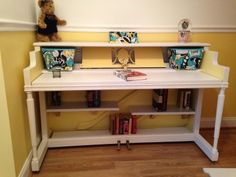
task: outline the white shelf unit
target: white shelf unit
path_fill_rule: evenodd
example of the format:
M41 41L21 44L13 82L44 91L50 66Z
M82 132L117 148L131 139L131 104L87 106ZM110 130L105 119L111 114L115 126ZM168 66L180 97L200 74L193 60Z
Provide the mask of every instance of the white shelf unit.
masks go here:
M194 134L188 129L184 127L173 127L171 128L167 128L145 129L138 129L138 130L137 134L121 135L111 135L111 133L107 130L80 131L73 131L55 132L51 138L49 138L48 145L48 147L61 147L72 146L91 145L112 144L116 144L118 139L122 143L126 143L126 140L128 140L132 143L136 143L167 142L191 141L194 137Z
M178 108L177 106L173 105L168 105L166 111L156 111L151 107L153 106L142 105L140 106L130 106L129 111L132 115L151 115L149 116L156 115L195 115L195 111L192 109L187 110Z
M118 43L100 42L86 42L68 41L64 41L62 42L37 42L33 44L36 47L43 47L41 46L48 47L63 47L67 46L72 47L209 47L210 45L209 43L205 43L191 42L187 43L169 42L142 42L134 44Z
M43 69L43 64L40 51L40 47L45 46L55 47L59 46L68 47L146 47L169 48L167 47L209 47L208 43L183 43L169 42L167 43L155 42L132 44L112 44L104 42L47 42L45 43L34 43L35 50L30 53L30 66L24 69L24 78L25 84L24 89L27 95L27 104L30 128L33 156L31 164L32 166L32 171L39 171L46 152L49 147L54 147L107 144L116 144L119 139L122 143L128 140L132 143L159 142L179 142L192 141L205 153L210 160L217 161L219 154L217 148L224 102L224 92L228 85L229 68L222 66L217 63L218 54L207 49L205 53L201 69L194 71L185 71L187 70L178 71L167 68L159 68L141 69L137 69L147 74L147 80L131 82L127 82L113 75L114 69L83 69L71 72L63 72L61 78L53 79L51 72L45 72ZM159 128L155 129L139 130L137 134L123 135L112 135L107 131L79 131L55 132L49 137L47 125L47 112L88 111L117 111L118 109L114 102L111 107L105 106L98 109L85 108L71 103L63 103L64 106L58 108L47 107L45 99L45 93L49 91L64 91L107 90L136 90L159 89L185 89L195 89L196 95L195 102L193 110L188 111L178 110L168 106L168 111L164 112L155 112L148 106L131 107L131 113L134 115L190 115L194 117L193 122L193 128L189 129L182 127ZM201 112L203 96L203 90L207 88L219 88L219 92L218 96L214 136L214 140L213 145L209 144L199 133L201 116ZM42 140L38 146L37 137L36 124L35 106L33 92L39 92L41 133Z
M46 111L49 112L72 112L89 111L119 111L119 108L116 102L105 102L103 101L99 107L88 107L86 102L62 102L60 106L56 106L48 105Z

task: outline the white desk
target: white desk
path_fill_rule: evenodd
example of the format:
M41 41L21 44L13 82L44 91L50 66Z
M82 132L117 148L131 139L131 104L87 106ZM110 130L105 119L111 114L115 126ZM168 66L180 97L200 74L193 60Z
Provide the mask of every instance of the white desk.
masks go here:
M135 69L147 73L147 80L127 82L113 75L113 69L84 69L76 71L62 73L62 78L53 78L51 72L43 71L39 48L36 47L36 51L31 52L31 65L24 70L25 86L25 91L27 94L27 103L33 154L32 165L32 171L39 171L43 159L48 147L78 146L83 145L112 144L116 144L119 139L123 144L128 140L132 143L159 142L179 142L190 141L195 142L198 146L208 157L211 161L218 161L218 154L217 146L220 130L224 101L224 92L228 85L228 80L229 68L217 64L217 52L206 51L204 62L209 64L203 64L202 69L194 71L178 71L170 69ZM45 100L45 91L98 90L132 90L155 89L160 88L172 89L185 88L192 88L196 90L195 109L189 112L185 112L178 110L169 109L165 112L158 113L147 111L143 108L132 108L131 113L136 115L169 114L184 115L189 114L194 116L193 126L192 131L185 127L162 128L146 130L139 130L137 134L127 135L111 135L108 130L98 131L84 131L56 132L50 137L48 136L47 119L47 112L54 111L77 111L94 111L89 108L74 108L70 110L68 106L57 110L50 110L47 106ZM199 133L200 125L203 90L206 88L219 88L219 92L217 106L215 127L214 136L214 142L211 146ZM42 140L39 146L37 144L36 123L35 116L35 105L33 96L33 92L39 92L42 135ZM100 108L103 111L110 110L115 111L120 109L112 103ZM157 48L162 45L156 44ZM176 44L168 44L172 46ZM75 45L78 46L77 42Z

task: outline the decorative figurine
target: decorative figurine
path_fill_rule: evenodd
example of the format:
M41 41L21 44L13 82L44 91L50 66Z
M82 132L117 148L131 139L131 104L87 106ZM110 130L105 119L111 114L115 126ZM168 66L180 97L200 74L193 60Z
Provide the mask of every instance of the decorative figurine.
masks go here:
M191 23L189 19L183 19L179 22L178 27L178 38L179 42L190 42L190 35Z

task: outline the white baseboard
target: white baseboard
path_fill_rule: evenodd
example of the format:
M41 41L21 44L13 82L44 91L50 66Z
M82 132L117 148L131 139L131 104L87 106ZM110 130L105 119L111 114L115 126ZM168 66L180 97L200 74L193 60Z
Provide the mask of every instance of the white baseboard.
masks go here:
M31 175L31 163L32 155L32 151L31 151L28 156L20 172L18 177L30 177Z
M232 128L232 127L236 127L236 117L224 117L222 120L221 127ZM201 121L201 128L214 128L215 120L214 118L202 118Z

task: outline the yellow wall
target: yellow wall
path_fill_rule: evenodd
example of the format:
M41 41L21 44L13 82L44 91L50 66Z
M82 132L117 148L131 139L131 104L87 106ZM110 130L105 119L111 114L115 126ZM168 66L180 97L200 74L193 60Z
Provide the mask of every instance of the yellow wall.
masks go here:
M15 175L14 159L13 154L12 141L11 137L10 126L8 110L6 95L2 93L5 93L5 88L4 75L3 71L1 55L1 50L0 52L0 99L0 122L1 120L0 127L0 142L1 146L0 151L0 176L3 177L14 177Z
M1 85L0 89L1 93L6 92L6 99L1 97L1 101L5 102L4 106L6 109L0 111L1 115L6 115L5 123L1 124L7 129L3 130L9 132L4 137L8 144L5 150L11 151L11 141L12 145L13 156L8 158L8 168L12 169L9 172L15 171L17 177L31 149L26 107L25 98L25 94L23 90L23 78L22 71L24 67L28 66L29 62L29 52L32 48L32 43L34 40L34 32L0 32L0 49L2 53L2 61L5 84L5 91L1 89L4 89L3 78L0 80ZM193 42L208 42L212 45L209 49L219 51L219 63L231 67L229 80L230 85L226 92L226 96L224 113L224 117L236 117L235 101L236 95L234 91L236 87L236 64L234 61L236 41L236 33L197 33L192 35ZM92 112L94 113L78 113L63 113L59 119L55 114L50 114L49 121L50 127L54 129L82 129L87 127L99 129L108 126L107 116L107 113ZM127 111L124 105L135 104L149 104L148 99L141 99L151 97L150 92L142 91L138 91L134 93L131 91L111 91L105 93L103 96L105 100L111 100L111 94L113 99L120 101L120 106L122 110ZM107 33L60 33L60 34L64 40L85 41L107 41L108 37ZM217 95L216 90L212 89L205 92L205 97L203 107L203 117L213 117ZM143 126L181 125L186 123L185 119L177 119L170 116L163 119L141 119ZM142 34L139 34L140 41L176 41L177 35L173 33L163 34L151 34L146 33ZM69 92L64 95L64 99L75 99L76 95L80 99L84 100L84 93L73 93ZM4 159L0 158L0 164L6 164ZM7 130L8 123L6 122L7 118L10 123L10 129ZM175 91L172 90L169 94L174 95ZM175 102L175 100L170 97L170 102ZM92 124L95 127L91 127L91 121L97 124ZM85 119L80 120L81 117L87 118L85 123ZM123 98L128 96L129 101ZM9 166L14 162L14 167Z
M34 32L0 32L0 48L2 55L2 61L3 69L5 84L5 90L7 102L5 102L8 112L8 117L6 117L10 123L10 125L14 163L15 167L8 171L14 171L17 177L28 155L31 150L31 145L30 141L28 121L27 114L25 98L25 94L23 88L24 85L23 80L23 70L29 63L29 51L32 50L32 44L34 40ZM0 158L0 163L5 163L4 159ZM5 92L1 92L1 94Z

